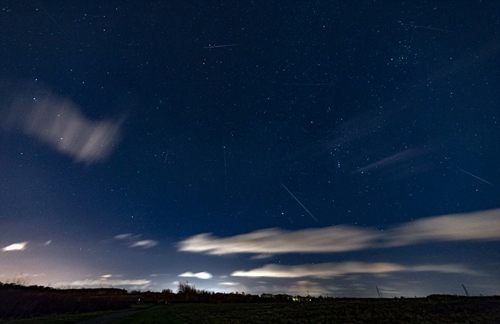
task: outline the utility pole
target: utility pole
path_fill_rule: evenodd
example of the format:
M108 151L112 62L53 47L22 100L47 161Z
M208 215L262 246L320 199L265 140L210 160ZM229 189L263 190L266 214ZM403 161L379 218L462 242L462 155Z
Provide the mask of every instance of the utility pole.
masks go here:
M470 296L465 286L464 285L463 283L462 286L465 292L467 297L471 297Z
M379 298L383 298L383 296L378 287L377 285L376 287L377 293Z

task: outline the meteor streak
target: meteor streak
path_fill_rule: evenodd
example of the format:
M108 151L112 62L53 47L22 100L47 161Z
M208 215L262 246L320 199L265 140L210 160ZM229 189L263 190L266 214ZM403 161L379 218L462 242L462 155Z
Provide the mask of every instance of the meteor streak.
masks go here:
M301 206L315 221L318 221L312 214L298 199L282 182L281 184L288 192Z
M459 170L479 180L492 186L493 186L493 184L477 176L462 169L458 167L457 166L458 170Z

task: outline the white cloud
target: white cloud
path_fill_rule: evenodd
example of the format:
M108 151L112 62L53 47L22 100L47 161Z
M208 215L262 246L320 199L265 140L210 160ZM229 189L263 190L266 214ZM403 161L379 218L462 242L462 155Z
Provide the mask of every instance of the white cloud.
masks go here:
M425 218L403 224L383 232L376 229L343 225L320 228L306 229L294 231L288 231L277 229L265 229L226 238L217 238L210 233L198 234L178 243L178 250L185 251L212 254L255 253L259 257L267 254L290 253L321 253L342 252L384 247L400 246L435 241L500 240L500 209Z
M252 253L257 253L263 255L270 253L311 252L340 252L358 250L370 247L373 242L381 238L381 232L374 230L342 225L323 228L317 228L294 231L286 231L278 229L268 229L260 230L249 233L227 238L217 238L208 233L193 236L179 243L179 251L202 252L213 254Z
M495 209L483 211L460 214L455 214L426 218L413 221L394 228L388 231L387 246L398 246L430 241L456 241L479 240L491 241L500 240L500 209Z
M207 272L202 272L194 273L190 272L186 272L181 274L180 273L179 277L194 277L200 279L210 279L213 277L212 274L211 274Z
M20 94L11 102L10 113L3 122L5 128L21 131L36 138L62 153L73 157L77 162L92 163L102 160L109 156L121 138L121 125L124 119L116 121L108 120L92 120L86 117L75 103L69 100L50 93L45 89L31 89L24 94Z
M167 276L170 274L164 273L157 273L153 274L150 274L150 277L158 277L163 276Z
M257 254L259 255L255 255L250 258L252 260L258 260L270 258L274 256L273 254Z
M447 264L445 265L426 265L407 267L408 271L421 272L435 272L455 274L481 275L481 273L476 271L472 270L465 266L457 264Z
M28 243L28 241L25 242L15 243L7 246L3 248L2 247L2 252L17 251L21 251L25 249L25 247Z
M329 278L333 277L359 273L372 274L376 274L407 271L410 272L434 272L451 273L478 274L462 265L433 265L407 266L391 263L374 263L352 262L343 262L341 263L333 263L311 264L288 266L290 265L269 264L262 267L246 271L241 270L233 272L231 275L237 277L247 277L258 278L262 277L283 278L299 278L304 277L323 278Z
M131 280L107 280L104 278L99 279L94 279L80 280L74 281L67 283L58 283L62 286L68 286L66 285L72 286L85 287L118 286L144 286L150 284L150 280L139 279Z
M236 286L240 284L236 282L222 282L220 283L219 284L219 285L230 286Z
M404 161L415 158L418 155L420 155L424 152L420 149L409 149L395 154L373 163L363 167L357 169L354 173L360 173L369 172L373 170L382 169L393 165L398 164Z
M345 274L360 273L374 273L400 271L404 270L404 267L396 264L386 263L371 263L373 264L358 262L347 262L343 263L334 263L312 264L290 266L275 264L269 264L259 268L248 271L236 271L231 274L232 276L243 277L263 277L286 278L298 278L305 277L328 278Z
M135 247L150 248L155 246L158 245L158 242L153 240L141 240L143 241L138 241L131 244L130 247Z
M45 246L47 246L51 244L52 242L52 240L49 240L45 242L44 245Z
M113 237L117 240L125 240L129 242L129 247L133 248L135 247L150 248L155 246L159 244L157 241L153 240L139 240L141 236L141 234L135 235L131 233L127 233L123 234L120 234Z
M118 240L122 240L124 239L131 238L133 234L129 233L125 233L127 234L120 234L115 236L114 238Z

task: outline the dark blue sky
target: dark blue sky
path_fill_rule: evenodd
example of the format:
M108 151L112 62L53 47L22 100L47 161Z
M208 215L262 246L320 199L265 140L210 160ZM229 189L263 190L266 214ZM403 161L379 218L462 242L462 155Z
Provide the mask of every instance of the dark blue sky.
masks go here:
M176 282L188 280L199 288L213 290L345 296L376 296L375 284L387 295L410 296L437 293L461 294L462 282L472 294L499 294L500 185L500 59L500 4L496 1L420 1L400 3L385 1L269 1L199 1L188 4L184 1L108 1L104 4L39 1L0 1L0 277L3 282L22 277L27 283L56 286L109 286L148 290L176 289Z

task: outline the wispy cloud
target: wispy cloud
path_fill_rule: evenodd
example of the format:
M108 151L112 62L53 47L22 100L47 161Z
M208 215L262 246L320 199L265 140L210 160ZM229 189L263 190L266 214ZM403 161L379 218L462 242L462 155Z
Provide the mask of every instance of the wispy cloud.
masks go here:
M153 247L159 244L157 241L153 240L139 240L141 236L141 234L133 235L135 234L130 233L126 233L124 234L120 234L115 236L114 239L119 240L125 240L129 242L129 247L132 248L136 247L149 248Z
M358 227L345 225L290 231L275 229L265 229L226 238L217 238L210 233L198 234L178 243L178 250L185 251L212 254L253 253L260 255L267 253L275 254L282 253L323 253L342 252L375 248L401 246L436 241L459 241L480 240L489 241L500 240L500 209L489 210L469 213L440 216L425 218L403 224L384 231L373 228Z
M220 283L219 284L219 285L230 286L237 286L240 284L237 282L222 282Z
M413 148L415 149L410 149L397 153L373 163L359 168L353 173L358 173L369 172L374 170L383 169L400 163L411 159L419 155L422 155L424 151L421 149L417 149Z
M155 246L158 245L158 242L153 240L141 240L143 241L138 241L131 244L130 246L131 248L135 247L150 248Z
M494 209L483 211L460 214L455 214L421 219L398 226L389 231L386 240L388 246L398 246L431 241L455 241L478 240L493 241L500 240L500 209Z
M115 236L114 238L118 240L121 240L130 238L134 235L130 233L125 233L127 234L120 234Z
M67 286L90 287L113 286L144 286L149 284L152 282L149 280L140 279L128 280L107 280L105 277L100 279L95 279L79 280L66 283L59 283L59 285Z
M255 255L250 258L250 259L255 260L265 259L270 258L274 256L273 254L257 254L259 255Z
M304 277L323 278L328 278L345 275L361 273L366 274L375 274L408 271L409 272L421 272L423 271L447 273L478 274L478 273L461 265L431 265L407 266L391 263L375 263L353 262L344 262L340 263L330 263L314 264L296 265L292 266L276 264L269 264L262 267L246 271L241 270L233 272L231 275L237 277L251 277L256 278L261 277L284 278L299 278Z
M31 89L29 93L21 94L12 101L10 114L3 122L4 128L9 129L20 130L24 133L35 137L60 152L73 157L77 162L94 163L104 159L109 156L121 138L121 125L124 118L116 121L110 120L92 120L86 117L75 103L70 100L50 93L44 89Z
M52 242L52 240L49 240L45 242L44 245L45 246L47 246L51 244Z
M179 251L202 252L209 254L254 253L262 255L266 253L274 254L279 253L302 252L338 252L358 250L369 247L373 242L381 238L382 234L379 231L375 230L342 225L324 228L317 228L294 231L286 231L278 229L266 229L227 238L217 238L208 233L196 235L179 243Z
M167 276L170 274L166 273L153 273L155 274L150 274L150 277L154 277Z
M15 243L7 246L3 248L2 247L2 252L17 251L21 251L25 249L25 247L28 243L28 241L25 242Z
M181 274L180 273L179 277L194 277L200 279L210 279L213 277L212 274L211 274L207 272L202 272L194 273L190 272L186 272Z

